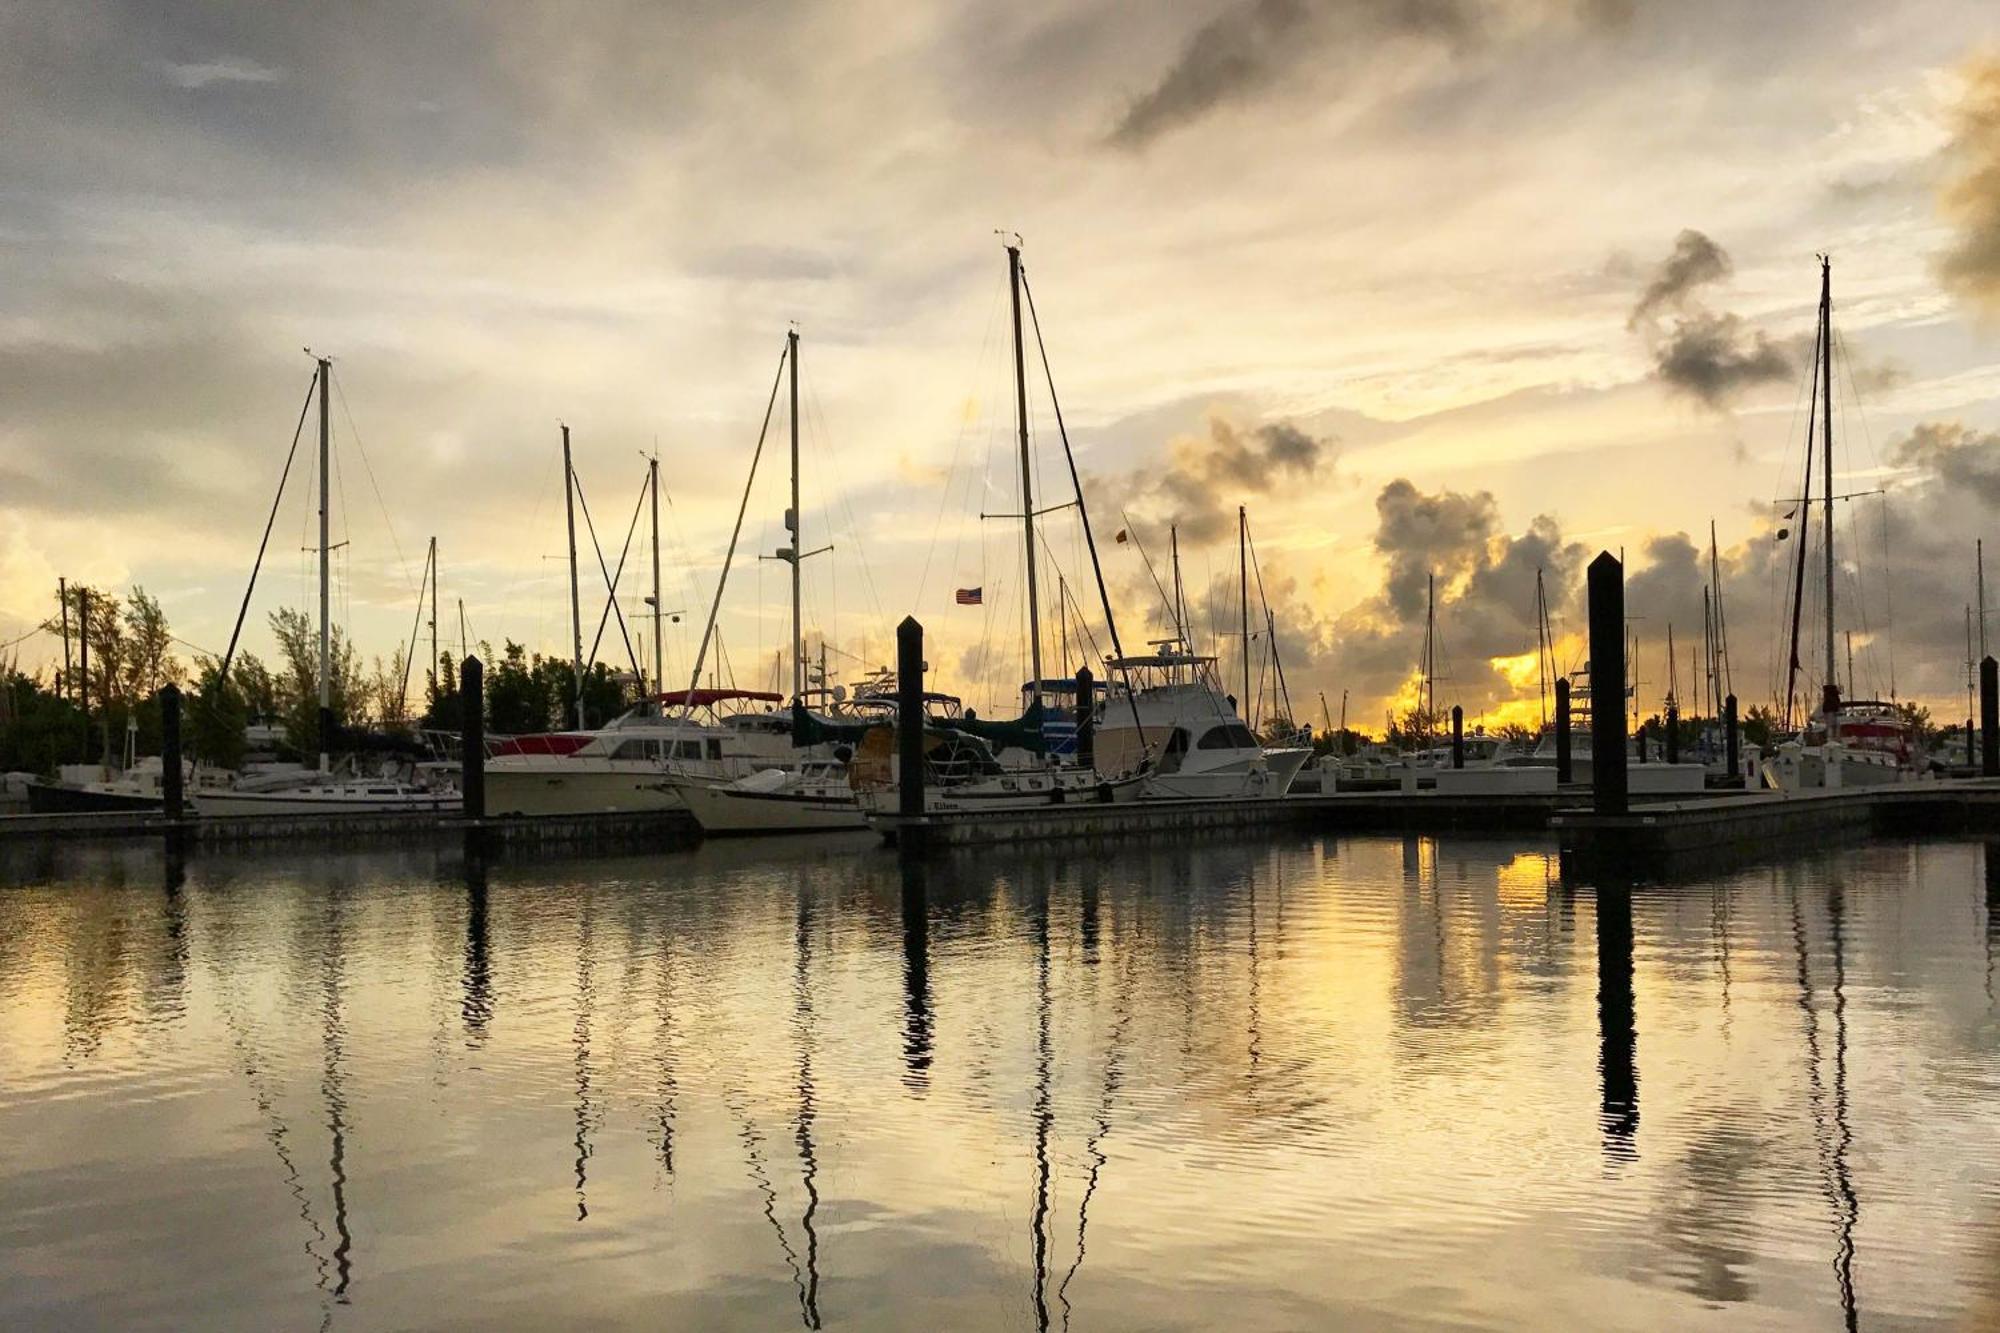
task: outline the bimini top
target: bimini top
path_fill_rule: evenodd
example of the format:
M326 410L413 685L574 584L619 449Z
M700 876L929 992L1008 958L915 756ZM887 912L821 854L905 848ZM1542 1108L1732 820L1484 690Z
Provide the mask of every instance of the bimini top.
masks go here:
M783 702L783 696L778 693L727 688L695 688L655 696L655 701L662 705L697 707L711 707L718 703L739 700L745 701L777 703Z

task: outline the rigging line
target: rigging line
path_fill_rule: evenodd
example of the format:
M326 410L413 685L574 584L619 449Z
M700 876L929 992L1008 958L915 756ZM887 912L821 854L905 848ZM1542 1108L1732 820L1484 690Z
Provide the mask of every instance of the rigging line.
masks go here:
M407 691L410 669L417 647L417 635L422 623L424 600L425 582L419 582L416 599L417 606L413 621L409 650L404 656L403 672L398 695L398 715L407 715ZM434 546L427 548L424 578L426 582L433 577ZM432 663L429 670L436 671L436 664Z
M941 487L939 505L935 516L930 542L911 608L912 612L920 607L935 553L943 516L958 470L959 460L970 426L966 413L961 410L958 431L954 439L951 463L946 474L945 485ZM974 363L975 370L986 362L999 303L1000 287L995 284L979 353Z
M1276 678L1278 697L1285 717L1289 720L1293 718L1291 702L1281 662L1279 658L1274 616L1266 592L1254 538L1249 532L1247 522L1245 532L1252 568L1255 575L1260 604L1265 612L1267 624L1267 647L1271 666Z
M293 440L282 471L280 481L239 610L227 649L220 664L217 675L218 688L227 679L229 668L235 652L257 577L280 506L290 471L317 386L316 372L301 409Z
M610 609L617 614L618 621L635 677L640 675L636 654L633 649L621 610L617 605L615 591L616 583L605 561L602 548L597 538L579 478L573 476L579 506L585 515L587 531L600 566L601 575L605 581ZM628 529L627 548L629 552L630 534ZM595 661L595 643L592 654L593 665ZM621 553L621 570L624 557Z
M401 547L390 515L375 477L363 443L353 419L339 379L330 369L329 377L352 439L364 465L364 470L381 511L406 584L408 584L408 562Z
M827 476L847 476L841 464L840 454L826 421L822 405L811 376L804 376L808 418L816 427L811 437L814 444L826 453L829 464ZM851 496L844 487L833 492L848 522L848 529L877 620L887 620L861 537L861 527L852 505Z
M648 492L647 484L642 483L627 533L616 573L606 575L608 582L607 606L601 617L596 636L593 641L589 659L594 661L607 623L613 611L618 611L622 633L625 627L622 612L617 606L616 587L629 556L638 518L643 511ZM634 654L632 660L635 678L644 679ZM632 646L627 635L626 645L630 655ZM587 506L585 510L587 527L589 522ZM598 557L602 563L601 550ZM591 537L595 543L594 531Z
M762 424L723 566L719 574L714 598L704 631L702 642L691 673L690 691L698 687L701 671L706 662L708 649L715 631L716 619L741 530L756 471L766 439L778 392L783 380L786 361L789 351L789 340L780 355Z

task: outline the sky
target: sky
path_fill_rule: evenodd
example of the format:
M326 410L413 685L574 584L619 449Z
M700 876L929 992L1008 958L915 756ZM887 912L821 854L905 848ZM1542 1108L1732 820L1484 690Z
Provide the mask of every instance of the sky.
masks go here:
M2000 14L1970 3L1632 4L1611 0L1259 0L1147 7L1091 3L304 6L25 0L0 22L0 643L51 615L58 577L154 593L192 653L226 645L318 352L335 357L335 614L372 657L408 641L426 539L439 540L442 641L481 641L567 655L569 627L559 424L570 425L589 521L579 517L586 647L606 598L589 531L615 566L651 453L660 458L667 679L690 672L789 328L800 332L803 526L807 640L843 680L890 659L896 620L919 617L939 683L1003 711L1027 673L1020 526L1020 505L1004 241L1019 235L1055 390L1027 344L1037 508L1072 500L1054 409L1059 401L1126 647L1164 635L1169 529L1177 530L1193 635L1236 678L1237 506L1244 505L1295 713L1373 723L1412 692L1433 575L1443 703L1484 721L1535 719L1535 571L1542 571L1563 667L1581 664L1581 568L1600 548L1625 556L1643 704L1667 689L1666 627L1686 694L1714 521L1737 694L1782 698L1787 576L1822 252L1833 258L1836 347L1837 626L1853 636L1856 692L1915 698L1960 717L1974 549L2000 502ZM706 669L765 686L788 634L781 544L789 430L779 395ZM1073 508L1044 515L1043 596L1049 662L1107 646ZM270 610L312 604L310 432L278 514L243 641L268 655ZM651 578L643 512L619 600L636 615ZM7 649L31 669L61 652L42 635ZM1815 590L1803 659L1819 657ZM598 655L625 660L614 623Z

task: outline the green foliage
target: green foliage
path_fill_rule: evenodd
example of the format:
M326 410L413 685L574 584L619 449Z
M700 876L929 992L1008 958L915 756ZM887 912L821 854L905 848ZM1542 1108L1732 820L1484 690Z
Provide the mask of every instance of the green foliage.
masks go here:
M271 614L268 621L279 644L284 669L276 680L277 703L290 746L300 754L313 754L321 748L318 707L318 634L316 624L303 612L287 607ZM329 705L336 728L346 727L364 718L367 689L356 651L338 626L331 630L329 689Z
M248 713L243 695L236 685L236 671L232 667L232 679L226 683L219 680L220 663L212 659L201 659L197 664L197 685L184 704L185 748L202 762L233 769L241 764L246 748L245 735Z
M36 678L14 671L0 679L0 770L38 772L52 777L59 764L85 761L96 753L95 741L87 741L82 710Z
M1763 705L1754 705L1741 718L1739 724L1742 738L1745 743L1768 749L1781 730L1779 719L1770 707Z
M1436 744L1449 733L1449 710L1426 710L1413 706L1391 721L1388 734L1388 743L1400 749L1427 747Z

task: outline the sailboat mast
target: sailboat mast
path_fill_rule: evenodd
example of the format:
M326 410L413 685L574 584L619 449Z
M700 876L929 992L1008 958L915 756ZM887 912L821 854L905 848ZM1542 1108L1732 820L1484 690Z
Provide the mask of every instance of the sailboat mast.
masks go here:
M1821 307L1823 480L1824 494L1824 562L1825 640L1824 711L1830 715L1838 710L1839 700L1836 658L1833 460L1832 399L1831 386L1832 376L1830 258L1822 256L1823 277Z
M658 459L656 455L649 462L650 501L651 517L654 657L655 671L653 689L655 693L664 691L661 589L658 500L659 496Z
M564 472L570 590L573 636L573 714L575 727L583 728L583 660L574 509L575 489L569 427L565 423L561 428Z
M1239 598L1241 617L1241 630L1243 702L1238 715L1248 721L1251 709L1251 686L1250 641L1247 601L1247 514L1244 506L1239 505Z
M432 536L429 551L431 584L430 591L430 667L429 674L432 702L436 701L439 690L439 651L437 633L437 569L436 538Z
M1976 539L1976 586L1979 659L1983 660L1988 652L1987 621L1987 601L1984 589L1983 562L1983 539Z
M1033 497L1021 301L1021 251L1018 244L1008 246L1017 401L1017 422L1021 471L1021 494L1023 518L1032 690L1031 703L1040 701L1042 689L1042 668Z
M1426 739L1431 739L1435 734L1435 601L1434 574L1427 574L1427 615L1424 648L1423 685Z
M792 694L795 701L802 700L805 680L804 661L802 655L801 594L801 565L803 554L800 509L800 449L798 380L799 336L795 329L787 332L790 418L790 486L791 506L787 513L787 526L792 539L791 566L791 624Z
M329 749L332 726L331 691L329 482L330 478L330 412L329 408L330 358L316 358L318 370L319 444L319 641L318 660L319 772L326 773L331 769Z

